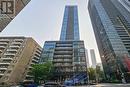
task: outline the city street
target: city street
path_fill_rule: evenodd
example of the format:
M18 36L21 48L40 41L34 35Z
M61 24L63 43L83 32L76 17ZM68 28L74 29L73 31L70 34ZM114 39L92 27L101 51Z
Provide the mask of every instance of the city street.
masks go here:
M130 84L111 84L107 83L105 84L101 84L95 85L83 86L68 86L71 87L130 87Z

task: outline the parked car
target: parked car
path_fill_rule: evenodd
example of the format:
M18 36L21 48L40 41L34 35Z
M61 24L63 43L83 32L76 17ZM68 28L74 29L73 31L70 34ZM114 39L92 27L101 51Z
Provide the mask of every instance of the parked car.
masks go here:
M54 82L48 82L44 84L44 87L67 87L65 86L64 86L58 83Z

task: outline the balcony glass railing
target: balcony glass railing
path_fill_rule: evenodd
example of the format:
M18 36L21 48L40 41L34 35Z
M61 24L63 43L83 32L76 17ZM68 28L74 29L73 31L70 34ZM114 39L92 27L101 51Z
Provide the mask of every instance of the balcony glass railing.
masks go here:
M6 46L0 46L0 50L2 48L6 48Z
M6 62L2 62L1 64L0 62L0 65L10 65L10 63L8 62L4 63Z
M0 42L9 42L11 40L7 39L0 39Z
M4 56L9 56L7 55L15 56L17 54L15 53L5 53Z
M13 49L7 49L7 51L11 52L9 51L13 52L11 51L16 52L19 50Z
M0 70L7 70L7 68L0 67Z
M5 74L1 73L0 72L0 76L3 76Z
M0 42L0 45L7 45L9 43L7 42Z
M1 58L1 60L8 60L12 61L14 59L12 58Z
M54 55L54 57L67 57L65 58L69 57L72 57L72 55Z
M17 46L14 45L10 46L10 48L20 48L20 46Z

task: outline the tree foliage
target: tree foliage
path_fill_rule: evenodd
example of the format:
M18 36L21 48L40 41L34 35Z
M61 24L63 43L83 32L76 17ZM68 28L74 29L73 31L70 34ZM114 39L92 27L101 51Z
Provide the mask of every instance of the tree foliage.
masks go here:
M104 79L104 75L103 71L102 71L100 66L96 66L96 68L88 68L88 70L89 80L93 82L100 82Z
M95 80L96 76L96 70L93 68L88 68L88 70L89 80Z
M104 79L105 79L104 74L104 73L101 69L101 67L97 65L96 68L96 77L98 82Z
M31 71L31 75L32 74L34 78L34 82L39 83L40 80L44 80L42 81L48 80L52 77L53 71L54 70L53 65L51 62L47 62L42 64L37 64L33 65L33 67Z

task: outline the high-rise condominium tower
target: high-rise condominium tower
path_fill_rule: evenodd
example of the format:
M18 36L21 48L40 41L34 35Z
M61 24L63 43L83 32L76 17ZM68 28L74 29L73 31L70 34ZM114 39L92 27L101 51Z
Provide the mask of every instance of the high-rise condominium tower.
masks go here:
M60 38L60 40L80 40L79 31L78 17L78 13L77 6L66 6L64 14L64 17L62 27Z
M0 9L1 7L0 12L0 32L15 18L15 16L17 16L20 11L32 0L0 0ZM13 11L13 12L9 14L7 13L2 13L2 9L7 10L5 11L9 11L11 8ZM13 6L10 8L8 7ZM10 3L11 2L13 3Z
M130 12L130 0L118 0L126 9L127 10Z
M78 13L77 6L66 6L63 20L62 28L61 32L60 39L59 41L46 41L44 45L41 57L41 63L48 61L46 60L51 60L53 62L55 69L54 79L59 81L63 81L71 78L75 75L78 74L87 72L86 71L86 59L85 52L84 41L81 41L79 37L79 32L78 17Z
M90 52L92 64L92 68L96 68L97 62L96 63L96 58L94 49L90 49Z
M85 53L86 57L87 68L88 68L92 67L90 65L88 53L88 49L85 49Z
M28 74L30 71L32 67L30 67L34 64L38 63L40 56L41 51L41 47L38 45L36 41L29 37L0 37L0 85L5 85L9 86L12 85L16 85L20 83L20 82L27 81L32 81L32 77L33 78L30 74L29 76Z
M120 0L89 0L89 4L88 7L92 23L98 46L100 54L104 69L106 77L106 78L111 79L109 78L121 79L122 76L128 72L128 67L126 63L125 62L125 58L126 58L130 59L128 57L130 54L130 14L128 10L121 4Z

